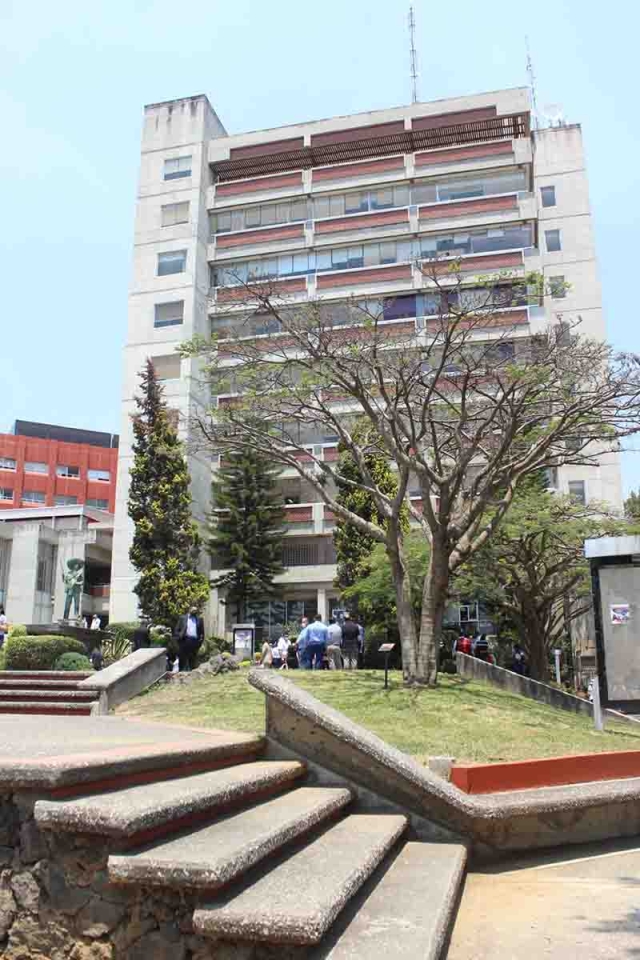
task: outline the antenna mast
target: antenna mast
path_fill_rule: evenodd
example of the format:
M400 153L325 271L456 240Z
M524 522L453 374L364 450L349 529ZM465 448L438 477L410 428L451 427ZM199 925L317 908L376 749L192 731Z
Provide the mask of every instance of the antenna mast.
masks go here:
M527 70L532 99L534 128L538 130L538 112L536 96L535 76L533 66L529 44L528 34L525 39L527 58Z
M417 82L418 78L417 61L417 53L415 45L415 18L413 4L409 8L408 22L410 37L410 56L411 68L412 90L412 103L418 102L418 87Z

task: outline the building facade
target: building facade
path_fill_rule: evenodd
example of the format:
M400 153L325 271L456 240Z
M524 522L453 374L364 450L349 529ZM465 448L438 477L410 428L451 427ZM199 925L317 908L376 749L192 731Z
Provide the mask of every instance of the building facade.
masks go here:
M28 421L16 421L13 432L9 434L0 434L0 510L13 510L20 508L83 505L112 513L115 509L118 449L118 437L114 435Z
M553 289L542 305L514 307L514 321L535 329L552 322L580 320L585 334L605 336L580 126L563 126L531 131L529 90L513 89L228 136L204 95L145 108L125 374L115 533L111 616L118 621L135 617L134 575L127 558L132 533L126 513L132 435L130 421L138 373L147 357L152 357L187 437L189 411L210 398L199 395L196 360L180 360L175 347L195 334L218 333L222 350L225 337L269 335L258 316L241 324L234 285L249 278L269 278L293 303L320 298L336 305L353 295L381 302L385 321L420 326L436 312L428 284L419 267L420 258L459 257L470 285L484 274L505 269L516 275L539 270ZM333 516L293 469L281 477L288 519L281 603L259 605L254 615L270 629L318 611L325 617L339 601L334 585ZM551 478L554 487L579 498L622 502L617 454L606 454L596 469L564 468ZM203 518L209 506L212 464L190 455L195 517ZM338 437L311 432L300 439L317 458L336 459ZM213 591L209 627L220 634L228 627L226 609Z

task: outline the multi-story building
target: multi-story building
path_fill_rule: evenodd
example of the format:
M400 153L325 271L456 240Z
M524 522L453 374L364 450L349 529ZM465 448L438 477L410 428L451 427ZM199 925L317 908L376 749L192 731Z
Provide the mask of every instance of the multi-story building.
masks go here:
M0 435L0 605L5 606L11 623L47 624L63 617L65 602L63 575L68 559L82 560L84 564L84 584L81 602L81 614L88 617L96 613L106 620L109 602L113 517L115 506L118 435L18 420L11 434Z
M118 448L118 436L110 434L67 427L17 420L11 434L0 434L0 510L34 507L83 505L112 513L115 509Z
M514 306L514 322L533 327L549 322L581 320L584 333L605 337L580 126L566 125L531 131L529 90L513 89L228 136L204 95L148 106L145 111L128 337L125 354L124 403L116 516L111 618L130 619L135 615L134 576L127 559L131 533L126 508L131 447L130 419L137 374L147 356L152 357L186 432L191 405L209 399L198 394L197 361L178 358L176 345L196 334L218 333L222 350L225 337L269 335L268 323L238 326L233 283L255 277L270 278L294 303L315 297L337 303L352 295L381 301L386 321L420 326L437 308L419 264L421 258L459 257L470 285L484 274L504 269L517 276L535 270L544 274L552 291L540 306ZM331 514L293 470L281 478L287 504L288 530L285 549L284 601L255 611L270 626L317 610L325 616L337 601ZM617 455L607 454L596 469L562 468L553 479L558 489L584 499L622 500ZM190 455L195 516L202 517L208 508L211 464ZM301 438L316 457L337 458L337 436L312 433ZM226 614L214 591L210 621L212 630L224 631Z

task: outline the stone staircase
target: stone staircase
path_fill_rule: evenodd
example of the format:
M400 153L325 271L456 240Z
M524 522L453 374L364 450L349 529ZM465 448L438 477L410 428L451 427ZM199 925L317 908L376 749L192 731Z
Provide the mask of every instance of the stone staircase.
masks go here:
M98 691L80 686L80 682L92 674L83 672L37 671L0 671L0 714L10 713L54 715L90 715L99 696Z
M263 741L239 736L236 748L230 733L219 755L209 748L206 768L185 776L178 765L145 771L144 782L131 786L131 774L102 783L67 783L59 798L54 792L34 804L36 828L48 842L51 862L67 863L91 846L102 851L103 863L94 851L95 877L104 876L101 888L93 880L90 890L100 889L105 904L126 900L132 915L138 915L156 896L162 904L171 903L184 942L174 955L217 959L219 941L227 943L225 957L249 957L247 943L253 944L259 957L286 957L319 957L343 960L440 957L450 928L465 867L466 851L464 845L412 841L407 817L393 812L364 810L353 790L342 782L320 783L300 760L263 759ZM142 938L134 952L117 952L116 957L174 956L156 931Z

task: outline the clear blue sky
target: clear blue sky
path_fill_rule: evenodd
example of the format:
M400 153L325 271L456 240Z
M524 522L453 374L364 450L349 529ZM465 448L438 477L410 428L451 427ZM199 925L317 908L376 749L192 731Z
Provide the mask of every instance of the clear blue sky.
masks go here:
M0 429L7 429L17 417L112 431L119 430L119 396L142 110L143 104L206 92L229 133L402 104L410 99L406 0L325 0L320 4L289 0L191 0L190 4L166 0L62 0L0 0L0 117L3 145L0 155L2 313ZM426 100L526 84L524 35L528 32L538 83L538 104L561 103L568 122L583 123L609 336L616 347L640 352L635 309L623 293L636 270L634 231L640 221L637 39L640 14L631 0L614 0L604 8L577 0L542 0L526 9L505 0L444 4L415 0L421 99ZM640 486L640 453L625 454L625 487Z

